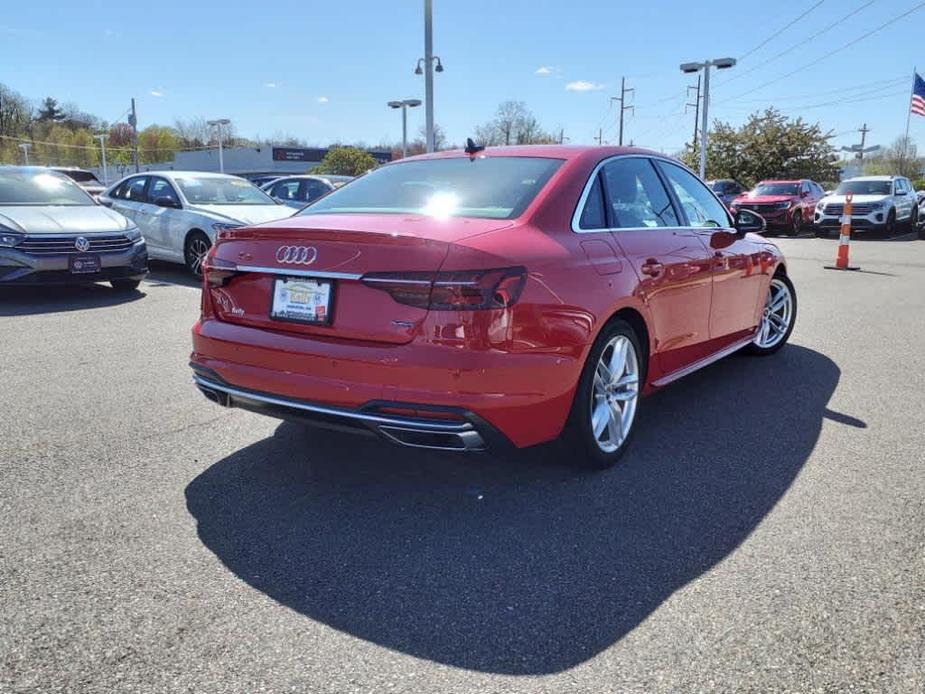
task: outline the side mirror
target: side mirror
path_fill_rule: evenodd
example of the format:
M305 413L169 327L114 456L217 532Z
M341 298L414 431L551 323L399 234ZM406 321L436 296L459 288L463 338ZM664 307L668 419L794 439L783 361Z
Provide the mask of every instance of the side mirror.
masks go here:
M747 233L763 233L766 228L766 221L758 214L749 210L741 209L735 212L734 225L739 235L744 235Z
M113 204L113 200L108 197L99 196L101 197L96 198L96 202L101 205L111 208Z
M154 200L154 204L159 207L178 209L182 208L179 202L173 198L165 196L162 197L159 197Z
M800 196L803 198L809 197L810 195L809 191L804 191L806 190L802 191L801 192Z

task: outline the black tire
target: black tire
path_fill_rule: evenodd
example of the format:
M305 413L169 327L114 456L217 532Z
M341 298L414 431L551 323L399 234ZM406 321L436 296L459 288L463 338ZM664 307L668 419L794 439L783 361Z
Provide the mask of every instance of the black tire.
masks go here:
M188 234L184 246L184 257L186 266L189 272L196 277L201 277L201 263L212 244L207 235L201 231L195 230Z
M780 282L785 285L790 294L792 305L789 324L782 338L771 346L765 347L759 346L755 341L746 346L743 351L748 354L756 356L767 356L773 354L781 349L788 341L792 333L797 317L797 296L793 284L785 274L778 272L774 276L769 287L769 294L771 291L771 287L776 282ZM761 329L762 324L759 324L759 332Z
M793 211L791 218L791 223L786 230L787 235L793 237L797 236L801 233L803 224L802 223L802 211L798 208Z
M887 215L887 219L884 226L884 233L886 237L890 237L894 235L897 229L896 218L896 214L895 209L891 209Z
M137 290L140 285L141 281L136 279L115 279L110 281L110 283L114 290L121 292L129 292Z
M640 346L639 339L632 327L622 319L613 319L603 329L592 347L580 377L571 409L561 440L564 452L581 467L602 470L611 467L619 461L632 439L641 399L639 395L645 382L647 362L646 352ZM635 352L638 370L638 379L634 413L628 432L614 451L606 452L598 444L593 432L591 411L595 376L601 356L612 340L620 335L627 338Z
M918 215L919 211L917 205L913 205L907 225L907 231L912 232L918 229L919 222Z

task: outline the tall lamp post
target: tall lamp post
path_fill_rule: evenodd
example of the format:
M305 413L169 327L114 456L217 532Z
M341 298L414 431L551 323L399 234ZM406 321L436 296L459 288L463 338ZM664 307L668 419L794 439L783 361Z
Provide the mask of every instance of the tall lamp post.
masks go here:
M425 74L425 135L427 152L435 151L434 132L433 78L433 72L443 72L443 67L439 57L433 55L432 16L432 0L424 0L425 36L425 56L418 60L415 71L416 75Z
M724 69L732 67L737 63L735 58L720 58L698 62L680 64L680 68L685 74L696 73L703 69L703 99L701 128L699 174L701 178L705 178L708 129L708 111L710 96L710 68Z
M224 173L223 154L223 126L230 124L230 120L226 118L211 120L206 123L209 125L217 128L218 140L219 162L220 173Z
M408 156L407 147L407 109L419 106L422 104L421 99L407 99L403 100L388 101L388 106L394 109L402 109L402 157L404 158Z
M105 139L109 136L106 133L96 134L96 138L99 139L101 146L101 156L103 175L103 180L104 184L108 185L108 174L105 145Z

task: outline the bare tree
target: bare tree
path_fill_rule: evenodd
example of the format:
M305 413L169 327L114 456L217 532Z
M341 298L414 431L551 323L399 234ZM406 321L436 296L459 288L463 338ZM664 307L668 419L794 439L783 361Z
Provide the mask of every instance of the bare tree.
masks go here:
M476 127L475 132L476 139L482 144L487 146L521 144L535 144L556 142L556 138L541 127L533 114L526 107L525 102L507 101L499 105L494 118L487 123Z

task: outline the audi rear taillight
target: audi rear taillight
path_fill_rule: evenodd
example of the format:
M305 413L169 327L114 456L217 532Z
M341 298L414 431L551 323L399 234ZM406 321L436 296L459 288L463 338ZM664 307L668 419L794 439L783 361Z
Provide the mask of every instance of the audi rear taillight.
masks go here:
M217 258L207 256L202 265L202 269L205 287L216 288L226 285L230 279L239 273L236 264Z
M497 269L437 272L367 273L361 280L366 286L388 292L395 301L404 304L434 310L482 310L507 308L518 300L526 282L527 272L525 267L511 267Z

